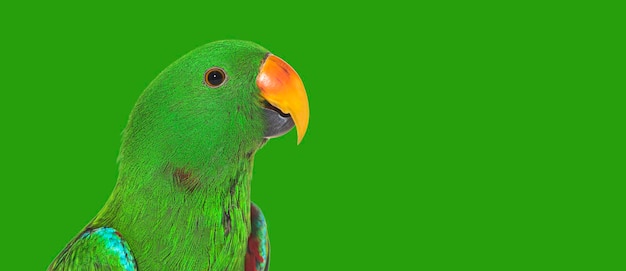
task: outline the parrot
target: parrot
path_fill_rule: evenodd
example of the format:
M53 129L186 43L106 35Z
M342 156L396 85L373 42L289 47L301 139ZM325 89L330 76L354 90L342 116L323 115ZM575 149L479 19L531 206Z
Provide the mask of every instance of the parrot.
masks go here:
M112 192L99 212L61 251L53 260L46 270L110 270L114 271L187 270L208 270L269 271L270 249L266 220L260 208L250 200L254 154L271 139L284 135L295 126L298 146L305 135L309 121L309 103L303 82L297 72L286 62L254 42L238 40L220 40L203 45L184 55L161 71L143 91L134 105L122 134L118 160L118 177Z

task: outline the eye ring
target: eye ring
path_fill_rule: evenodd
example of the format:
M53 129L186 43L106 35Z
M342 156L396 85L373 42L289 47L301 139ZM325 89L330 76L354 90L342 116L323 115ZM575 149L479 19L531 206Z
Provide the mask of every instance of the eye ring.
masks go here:
M225 72L222 68L216 67L214 67L209 69L205 72L204 79L204 83L208 86L212 88L216 88L222 86L227 80L227 76Z

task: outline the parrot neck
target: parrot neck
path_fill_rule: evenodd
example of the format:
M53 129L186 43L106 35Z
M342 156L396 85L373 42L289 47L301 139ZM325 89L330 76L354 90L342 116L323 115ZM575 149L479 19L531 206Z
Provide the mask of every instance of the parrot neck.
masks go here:
M142 269L150 270L183 261L189 265L180 270L198 270L209 266L224 266L226 270L242 270L247 241L250 231L250 183L255 152L265 141L239 144L215 144L192 137L178 136L176 141L168 142L165 136L158 144L141 140L123 141L119 160L120 170L117 184L111 196L90 227L109 226L119 231L128 242L135 257ZM232 260L216 265L215 261L227 258ZM163 257L160 253L166 253L173 256ZM181 147L180 142L188 143ZM162 248L157 251L149 248Z

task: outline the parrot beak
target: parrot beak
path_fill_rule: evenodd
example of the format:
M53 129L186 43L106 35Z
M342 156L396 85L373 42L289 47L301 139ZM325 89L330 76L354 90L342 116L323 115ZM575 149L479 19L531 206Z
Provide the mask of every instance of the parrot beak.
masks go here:
M289 131L295 123L298 139L298 144L302 141L307 129L309 118L309 111L308 100L303 83L295 70L287 63L278 57L272 54L268 54L262 64L256 80L257 85L260 90L260 95L267 101L265 114L268 121L268 126L265 136L269 138L280 136Z

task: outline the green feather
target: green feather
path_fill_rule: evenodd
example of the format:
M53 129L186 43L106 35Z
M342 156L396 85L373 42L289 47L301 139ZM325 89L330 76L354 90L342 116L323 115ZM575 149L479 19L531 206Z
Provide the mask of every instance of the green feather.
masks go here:
M141 270L243 270L247 239L250 232L250 183L254 154L265 142L263 136L264 122L260 96L255 81L260 66L268 51L254 43L241 41L220 41L205 45L187 54L162 71L146 89L136 103L123 134L119 158L119 175L115 189L105 205L86 228L111 227L120 232L129 246ZM227 80L221 87L211 88L204 83L204 72L213 67L221 67L227 75Z

